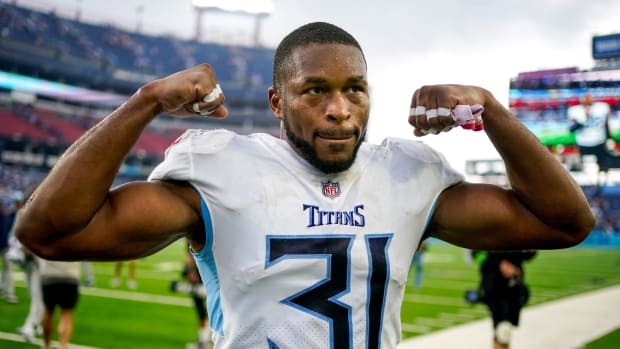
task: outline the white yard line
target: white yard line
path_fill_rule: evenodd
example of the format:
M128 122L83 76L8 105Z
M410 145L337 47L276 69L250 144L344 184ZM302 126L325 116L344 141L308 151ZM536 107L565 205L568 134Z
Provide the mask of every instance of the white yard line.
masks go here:
M20 335L12 333L2 332L0 330L0 339L8 341L27 343L25 339ZM87 346L70 343L69 349L99 349L96 347ZM31 342L34 345L41 346L43 340L36 338ZM52 348L58 348L58 341L52 341Z
M602 289L581 294L534 306L526 307L521 314L520 327L515 331L511 345L511 349L531 349L535 348L556 349L576 349L593 340L598 338L615 329L620 327L620 314L617 309L620 304L620 284ZM471 349L487 348L491 346L492 336L492 326L489 318L480 320L442 330L403 341L397 349L425 349L448 348Z
M193 304L189 296L183 298L170 296L158 295L143 293L132 291L113 290L97 288L81 287L80 289L80 293L85 295L108 298L149 303L153 303L177 306L189 307L193 307Z

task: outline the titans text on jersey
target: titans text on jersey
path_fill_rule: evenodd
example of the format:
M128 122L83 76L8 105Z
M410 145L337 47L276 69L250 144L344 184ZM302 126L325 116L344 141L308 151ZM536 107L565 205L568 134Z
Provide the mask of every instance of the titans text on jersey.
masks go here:
M321 210L319 206L306 204L303 204L303 210L308 212L308 223L307 227L311 227L327 225L345 225L361 227L365 226L365 217L363 213L364 205L355 205L351 211L337 211Z

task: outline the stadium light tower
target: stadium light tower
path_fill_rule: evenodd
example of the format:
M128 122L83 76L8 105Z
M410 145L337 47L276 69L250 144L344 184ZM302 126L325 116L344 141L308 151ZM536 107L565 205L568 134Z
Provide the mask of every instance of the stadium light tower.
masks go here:
M260 36L262 20L270 15L273 11L275 6L272 0L192 0L192 6L196 9L197 15L195 38L198 41L202 36L202 18L204 13L208 11L215 12L221 12L253 16L255 23L253 37L253 42L255 46L260 45Z
M136 24L136 33L141 33L142 27L142 22L144 10L144 6L142 5L138 5L136 8L137 23Z

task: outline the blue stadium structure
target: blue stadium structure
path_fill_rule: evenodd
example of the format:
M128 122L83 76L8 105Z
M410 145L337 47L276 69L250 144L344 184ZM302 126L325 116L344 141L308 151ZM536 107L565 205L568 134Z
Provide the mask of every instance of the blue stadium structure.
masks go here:
M144 83L206 61L214 67L221 85L226 94L230 117L223 120L179 119L164 115L156 119L142 135L127 158L119 173L118 181L144 178L161 159L167 146L188 128L227 128L243 134L254 132L279 134L279 122L271 115L267 103L267 87L271 85L273 49L268 48L206 43L167 36L151 36L102 25L95 25L63 17L53 12L44 12L0 1L0 195L6 207L38 183L67 147Z
M129 94L144 83L203 62L208 62L214 66L221 84L232 102L244 106L264 107L265 87L271 83L271 69L272 49L224 45L181 40L173 37L151 36L124 31L115 27L94 25L60 17L53 13L44 13L2 2L0 6L0 21L2 28L0 35L0 62L2 69L42 78L100 90Z
M152 36L126 31L110 26L95 25L59 16L53 12L42 12L2 1L0 8L0 149L2 156L2 166L19 166L47 171L64 149L144 83L203 62L208 62L214 67L220 83L226 94L231 117L223 120L181 120L164 115L153 122L137 143L121 171L122 176L144 176L161 158L166 147L187 128L228 128L240 133L261 132L275 134L279 133L279 123L270 113L267 103L267 89L271 82L273 49L205 43L166 36Z

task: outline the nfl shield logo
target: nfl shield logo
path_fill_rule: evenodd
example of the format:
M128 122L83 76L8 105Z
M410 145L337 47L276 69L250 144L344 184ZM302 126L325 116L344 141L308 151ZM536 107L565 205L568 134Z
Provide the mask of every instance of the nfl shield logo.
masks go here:
M325 197L332 198L338 197L340 194L340 187L339 182L332 182L329 180L326 182L321 182L322 186L322 192Z

